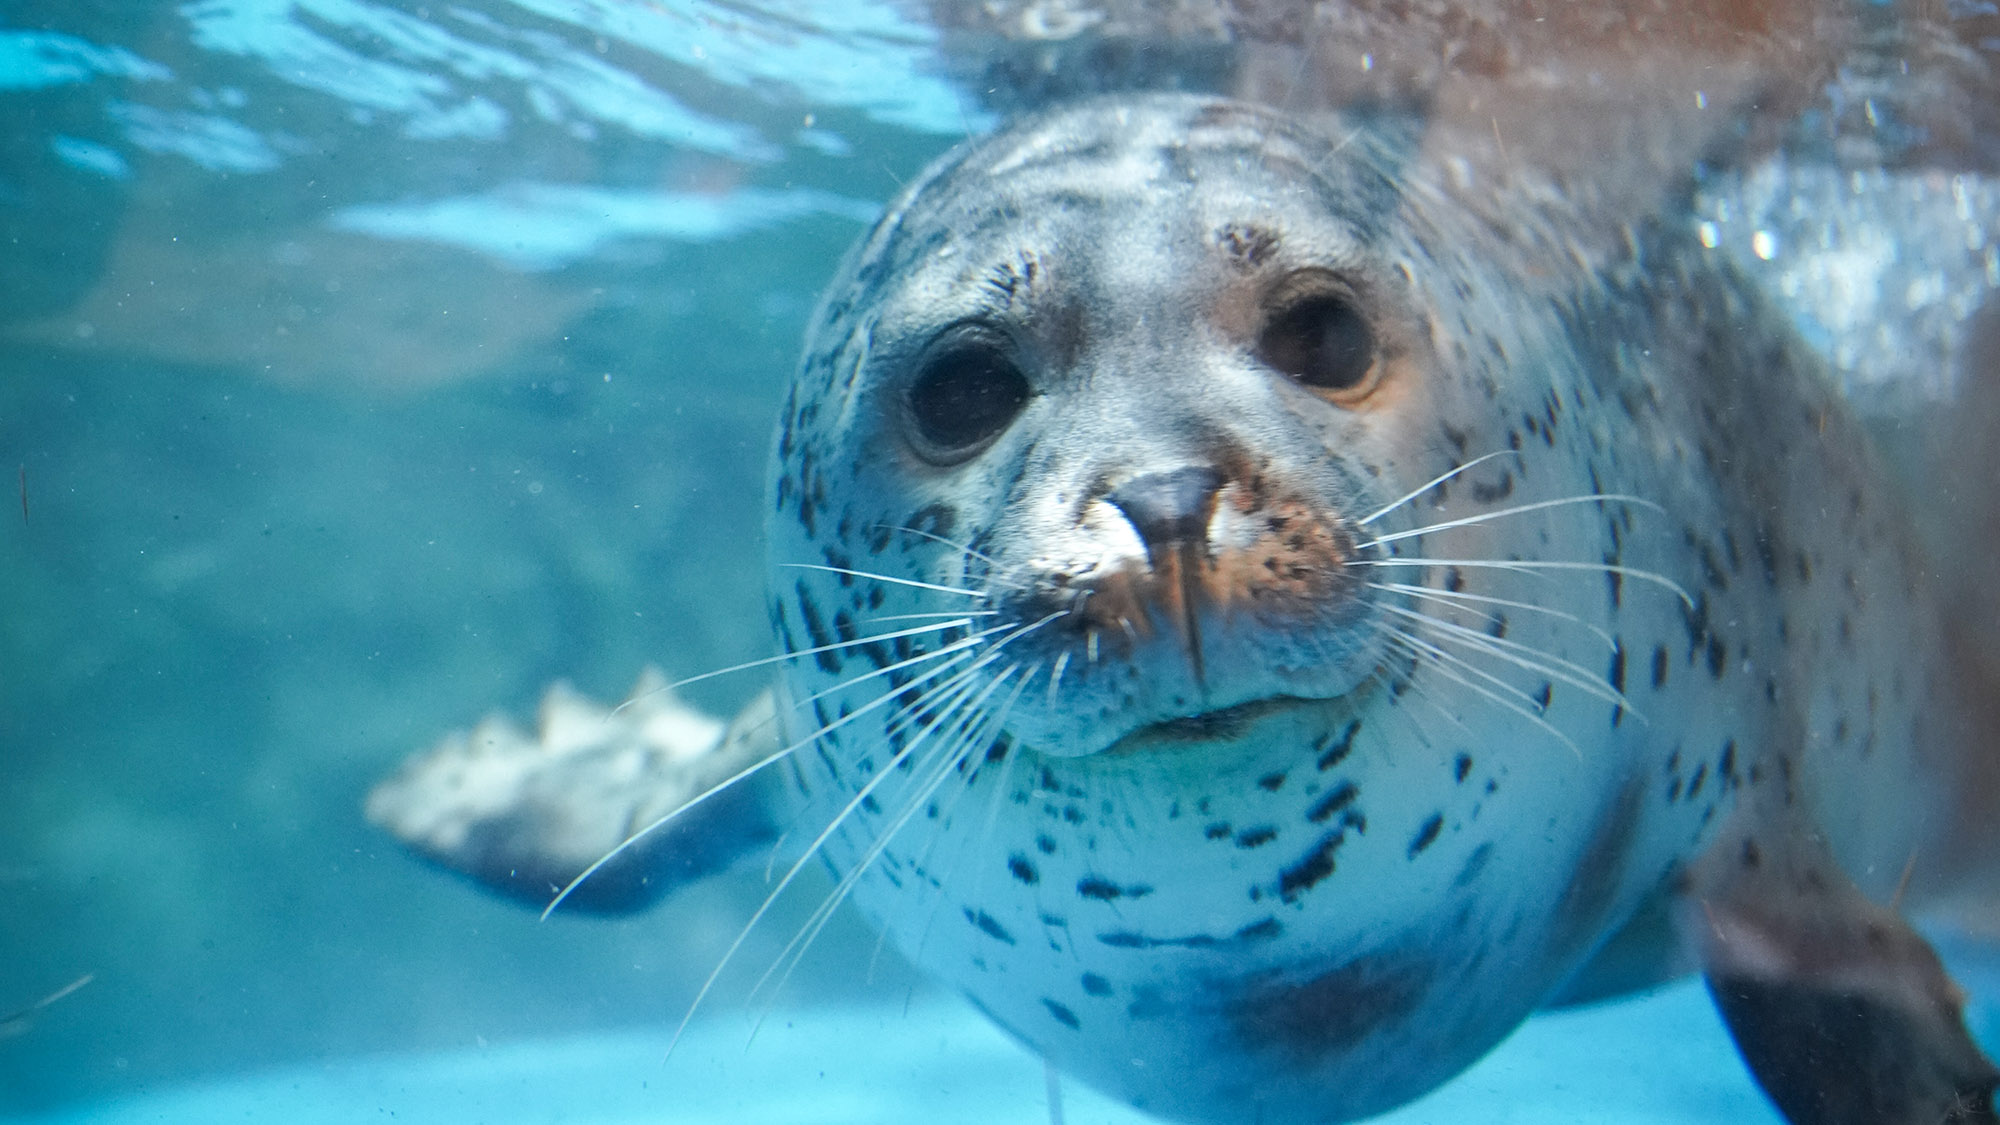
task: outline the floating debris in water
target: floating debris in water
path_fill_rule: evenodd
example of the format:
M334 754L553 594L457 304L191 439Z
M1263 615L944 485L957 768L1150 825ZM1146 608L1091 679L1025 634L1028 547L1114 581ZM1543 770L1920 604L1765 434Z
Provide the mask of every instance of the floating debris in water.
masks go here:
M30 1031L35 1015L93 982L95 973L86 973L57 990L22 1008L4 1015L0 1015L0 1039L10 1038Z

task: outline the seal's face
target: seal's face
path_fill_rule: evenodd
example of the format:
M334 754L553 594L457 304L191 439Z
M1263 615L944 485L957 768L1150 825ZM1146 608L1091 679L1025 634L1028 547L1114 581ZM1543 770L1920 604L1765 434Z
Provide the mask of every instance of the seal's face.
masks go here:
M1396 178L1390 149L1366 130L1329 140L1239 104L1172 97L1070 109L967 149L926 174L862 244L823 305L781 432L773 497L774 625L789 651L815 650L788 671L799 781L833 819L818 847L903 947L1056 1061L1157 1111L1203 1119L1338 1120L1387 1108L1459 1070L1540 1001L1668 866L1659 840L1691 829L1640 809L1634 784L1651 750L1626 722L1625 651L1679 626L1677 612L1635 626L1620 589L1632 525L1630 508L1596 498L1628 482L1617 446L1562 414L1599 396L1545 314L1514 313L1504 285L1441 254L1466 239L1433 228L1437 202ZM1523 590L1538 561L1598 569L1553 607Z

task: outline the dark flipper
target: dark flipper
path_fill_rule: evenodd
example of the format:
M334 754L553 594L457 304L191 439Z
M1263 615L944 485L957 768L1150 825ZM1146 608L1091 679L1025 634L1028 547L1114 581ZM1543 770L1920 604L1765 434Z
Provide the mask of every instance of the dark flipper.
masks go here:
M1806 834L1785 836L1782 855L1753 837L1737 837L1708 857L1694 879L1686 921L1703 961L1707 984L1741 1053L1761 1086L1793 1125L1940 1125L1944 1123L2000 1123L1993 1106L2000 1074L1970 1038L1962 1018L1964 997L1926 941L1895 912L1868 900Z
M626 707L614 712L557 685L545 698L537 731L531 736L495 717L411 760L369 794L368 818L422 856L507 896L545 906L578 876L647 827L761 760L778 747L771 697L764 694L728 726L686 707L649 670ZM673 889L721 869L748 851L774 840L768 779L756 774L623 848L564 899L564 907L594 912L623 912L645 907Z

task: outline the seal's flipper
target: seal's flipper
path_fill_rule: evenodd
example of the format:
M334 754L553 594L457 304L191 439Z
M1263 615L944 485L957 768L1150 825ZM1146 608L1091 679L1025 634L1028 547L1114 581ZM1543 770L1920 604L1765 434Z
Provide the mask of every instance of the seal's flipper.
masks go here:
M587 869L659 820L766 758L778 745L772 698L766 692L727 725L682 703L649 668L622 709L605 709L559 683L547 692L533 736L496 715L409 761L397 774L375 786L366 803L367 816L417 853L501 893L545 906ZM614 912L643 908L674 888L703 877L775 837L761 774L748 777L621 850L567 896L564 904L591 911Z
M1964 998L1927 942L1895 912L1868 900L1808 836L1793 835L1786 850L1812 852L1805 856L1774 854L1754 836L1736 838L1708 856L1694 879L1685 920L1701 958L1708 986L1743 1057L1762 1087L1793 1125L1923 1125L2000 1122L1993 1105L2000 1074L1970 1038L1962 1018Z

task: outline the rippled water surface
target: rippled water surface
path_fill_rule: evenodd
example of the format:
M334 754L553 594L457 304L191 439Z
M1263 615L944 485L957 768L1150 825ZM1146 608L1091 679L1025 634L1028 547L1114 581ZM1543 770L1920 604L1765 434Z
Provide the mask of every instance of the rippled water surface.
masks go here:
M752 971L671 1062L662 1038L763 894L755 878L714 881L640 918L535 917L412 861L360 818L367 786L407 754L496 707L525 714L551 679L614 698L651 662L681 676L764 655L760 489L769 428L817 288L884 201L927 160L1037 93L983 83L949 32L953 6L793 0L204 0L153 4L13 0L0 15L0 669L0 1017L0 1114L352 1120L377 1110L420 1120L1042 1120L1040 1067L950 998L931 993L844 915L775 1001L741 998L814 904L788 905L739 958ZM1800 113L1900 120L1878 159L1796 148L1744 168L1717 167L1691 216L1708 244L1759 271L1868 411L1892 431L1953 401L1973 318L2000 286L1994 139L1977 111L1955 138L1868 82L1845 74ZM1763 1111L1697 992L1686 987L1603 1024L1537 1023L1435 1112L1549 1120L1545 1095L1658 1121ZM1604 1060L1620 1029L1684 1037L1689 1054L1652 1073ZM1086 5L1002 5L1049 43L1092 28ZM1991 7L1957 3L1946 22L1973 63L2000 46L1973 26ZM688 689L696 703L726 713L759 685L727 680ZM1173 84L1204 85L1200 51L1136 64L1185 69ZM1070 1120L1132 1119L1078 1094Z

